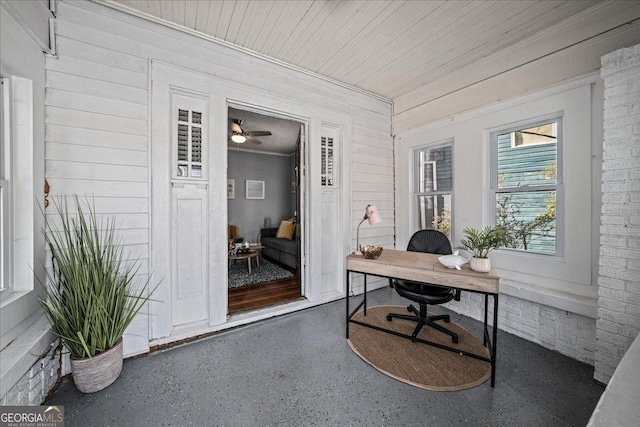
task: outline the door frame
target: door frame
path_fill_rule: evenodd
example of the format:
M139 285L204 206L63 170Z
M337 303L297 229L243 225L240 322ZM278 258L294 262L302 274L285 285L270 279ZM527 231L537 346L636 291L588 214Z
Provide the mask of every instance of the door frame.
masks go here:
M309 210L306 204L307 184L307 180L304 172L307 161L307 147L309 123L309 118L293 114L266 108L258 105L227 99L227 114L226 118L228 122L228 109L233 108L282 119L293 121L304 127L304 137L302 138L300 160L301 164L296 165L299 169L299 177L300 183L297 196L300 209L297 216L301 225L299 264L300 262L299 276L301 296L305 296L307 287L305 269L305 257L306 253L305 248L307 219L306 212ZM225 170L228 171L228 162Z
M149 140L150 219L149 268L154 282L161 282L149 305L149 341L151 345L160 345L288 313L343 298L346 292L343 285L330 294L322 293L322 250L310 243L322 241L320 169L320 153L313 149L311 142L320 140L322 124L330 123L342 129L341 168L340 177L345 178L352 176L350 170L352 119L348 112L335 110L313 104L310 99L298 99L283 95L266 88L262 89L160 61L149 60ZM300 288L306 299L228 317L227 224L227 192L226 187L228 105L248 107L259 106L260 111L275 112L306 124L305 165L303 170L305 203L303 243L305 275ZM210 165L208 178L209 198L208 274L209 284L209 320L205 326L172 330L169 323L170 303L167 297L171 267L161 255L167 251L169 210L166 171L171 166L162 155L167 146L170 135L167 130L169 124L157 119L155 96L167 97L169 87L209 95L210 148L207 161ZM351 230L349 220L340 227L342 232L333 243L336 266L344 283L344 257L351 249ZM338 211L342 218L351 218L351 180L343 179Z

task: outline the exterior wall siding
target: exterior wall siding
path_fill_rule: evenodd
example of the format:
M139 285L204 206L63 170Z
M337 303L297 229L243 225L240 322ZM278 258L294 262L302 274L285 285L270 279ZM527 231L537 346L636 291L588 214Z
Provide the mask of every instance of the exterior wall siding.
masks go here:
M604 114L603 172L602 181L603 192L601 216L601 240L598 283L599 290L595 361L595 379L607 383L630 345L640 332L640 129L640 44L630 47L616 51L603 57L601 75L605 83Z
M46 58L46 177L51 185L51 197L76 193L93 197L98 213L115 215L122 224L122 234L132 259L139 258L144 265L140 272L144 276L150 272L150 225L151 221L149 127L149 58L225 80L230 84L272 93L276 96L349 116L351 120L350 144L342 155L347 162L343 170L349 173L341 178L346 191L340 203L353 203L349 231L352 237L367 203L376 204L385 220L384 225L361 230L361 239L366 243L376 243L394 247L393 141L390 135L391 107L389 102L307 75L188 34L137 18L89 1L77 2L59 1L56 18L57 56ZM130 355L148 351L148 318L139 315L125 337L125 354ZM333 255L342 259L350 249L344 243L343 250ZM309 141L307 149L316 150L315 141Z

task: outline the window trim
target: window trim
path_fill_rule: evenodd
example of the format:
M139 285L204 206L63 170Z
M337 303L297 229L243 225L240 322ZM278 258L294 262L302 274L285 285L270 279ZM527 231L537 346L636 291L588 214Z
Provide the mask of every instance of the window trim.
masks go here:
M454 219L455 191L455 150L455 142L453 137L413 148L413 163L412 190L412 208L413 226L414 230L419 230L419 219L417 214L418 210L418 197L423 196L427 196L450 195L451 200L450 209L450 241L455 235ZM452 176L452 185L450 191L439 190L428 192L418 192L419 186L419 178L421 167L419 157L419 153L426 150L432 150L445 147L451 146L452 160L451 164Z
M539 191L556 191L556 251L552 254L545 253L537 251L514 248L501 248L497 250L518 254L529 257L538 257L542 259L551 259L562 260L564 256L564 196L563 151L564 138L563 111L550 114L491 129L488 131L490 148L489 153L490 157L489 166L490 175L489 182L489 219L491 225L496 226L496 197L498 193L529 193ZM556 159L556 184L536 185L524 185L516 187L498 187L498 148L497 137L503 134L546 124L553 121L557 122Z
M8 286L0 293L0 306L4 312L3 317L13 310L9 306L16 303L34 290L35 268L34 250L35 246L34 217L34 164L33 160L34 150L34 141L33 116L34 112L32 80L11 75L1 70L3 76L9 84L9 99L3 100L9 109L8 114L9 123L5 125L5 136L9 139L8 146L11 156L7 161L9 162L10 188L10 211L8 226L11 236L8 253L4 260L9 266ZM0 325L0 337L12 329L15 324L7 322L12 324ZM21 165L20 168L11 169L11 165ZM31 305L34 303L25 301L24 304Z

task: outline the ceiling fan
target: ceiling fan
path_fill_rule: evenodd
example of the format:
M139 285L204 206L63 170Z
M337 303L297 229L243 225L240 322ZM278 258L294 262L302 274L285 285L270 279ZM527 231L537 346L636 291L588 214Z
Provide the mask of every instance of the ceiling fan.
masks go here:
M259 136L268 136L273 134L269 131L244 131L241 127L243 120L230 118L229 121L229 138L232 142L239 143L243 143L247 141L251 142L255 144L260 144L263 142L254 137Z

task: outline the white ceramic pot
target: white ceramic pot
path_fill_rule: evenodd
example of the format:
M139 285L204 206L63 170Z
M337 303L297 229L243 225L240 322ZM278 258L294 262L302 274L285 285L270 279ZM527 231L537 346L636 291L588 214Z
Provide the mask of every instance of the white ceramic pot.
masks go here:
M469 262L469 265L472 270L485 273L490 271L491 269L491 263L489 258L480 258L472 257Z
M73 380L78 390L84 393L91 393L99 391L105 388L114 382L119 376L122 370L123 364L123 350L122 339L115 346L110 349L91 358L76 358L72 356L70 358Z

